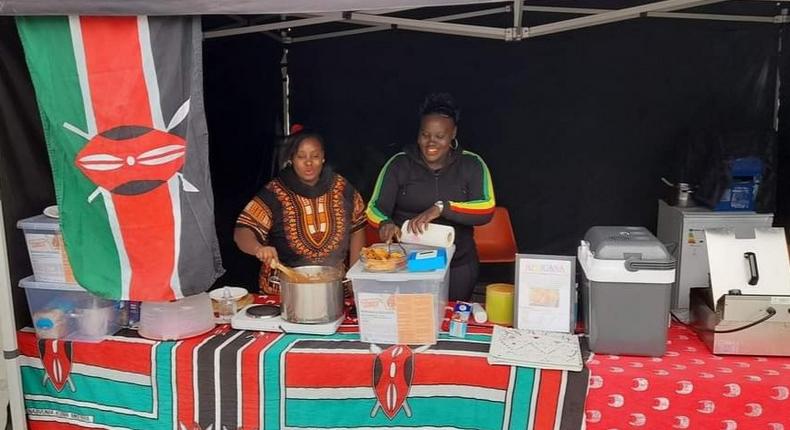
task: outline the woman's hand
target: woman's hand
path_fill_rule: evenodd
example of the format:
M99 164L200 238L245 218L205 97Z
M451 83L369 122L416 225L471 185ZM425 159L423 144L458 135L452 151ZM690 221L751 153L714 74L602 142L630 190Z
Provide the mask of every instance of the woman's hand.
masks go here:
M432 206L426 210L409 221L408 230L415 235L424 233L425 229L427 228L427 224L436 219L441 215L441 209L436 206Z
M270 267L273 261L278 261L278 257L277 250L271 246L267 246L259 245L255 252L255 257L266 265Z
M382 242L387 242L391 241L399 235L400 229L393 222L388 222L381 225L379 229L379 235Z

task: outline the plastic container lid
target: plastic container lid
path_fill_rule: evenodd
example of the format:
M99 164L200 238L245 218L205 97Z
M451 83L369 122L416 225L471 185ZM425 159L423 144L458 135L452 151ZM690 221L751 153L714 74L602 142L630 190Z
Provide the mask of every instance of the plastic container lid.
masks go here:
M589 229L585 235L584 240L589 243L596 259L613 260L639 259L644 260L664 260L671 261L672 257L660 241L655 238L645 227L621 226L597 226Z
M28 230L49 231L56 232L60 231L59 219L50 218L42 214L17 221L17 227L21 229Z
M417 280L423 280L442 281L444 277L455 250L455 245L446 249L447 253L447 263L444 268L432 271L424 272L409 272L405 270L397 272L370 272L365 270L363 262L359 260L349 269L345 276L352 280L357 279L390 282ZM408 253L414 250L434 249L436 248L414 245L403 244Z
M653 236L646 228L626 226L606 227L598 226L590 228L578 249L577 258L587 278L595 282L612 282L666 284L674 283L675 273L675 260L660 241Z
M72 291L89 292L77 284L70 283L50 282L45 282L37 281L33 275L31 275L19 281L19 287L26 289L52 290L63 291Z
M202 334L214 328L214 314L209 294L205 293L195 295L169 302L142 302L140 310L140 324L138 332L142 337L158 340L177 340Z
M724 228L706 229L706 242L712 291L714 302L732 290L741 290L742 294L755 294L769 296L779 296L790 295L790 260L786 251L787 245L783 228L759 227L754 229L754 238L748 239L737 238L734 229ZM749 252L754 253L758 270L756 284L748 284L751 274L747 260L743 257Z

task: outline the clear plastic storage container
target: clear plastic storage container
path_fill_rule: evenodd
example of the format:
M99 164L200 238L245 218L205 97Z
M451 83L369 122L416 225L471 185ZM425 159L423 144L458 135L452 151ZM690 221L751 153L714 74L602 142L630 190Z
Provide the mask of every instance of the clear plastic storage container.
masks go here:
M449 287L449 265L455 248L449 248L447 252L447 263L444 268L426 272L409 272L405 270L390 273L372 272L366 271L362 262L358 261L347 273L347 277L352 281L357 312L361 340L365 342L385 344L434 344L442 324L448 299ZM406 245L407 251L426 249L426 247Z
M96 342L103 340L105 336L112 335L119 330L119 307L117 301L103 299L93 295L76 284L40 282L30 276L20 281L19 286L25 290L34 328L39 338L46 339L79 340L79 341Z
M140 312L139 334L146 338L160 340L175 340L194 336L205 333L215 327L214 315L210 297L208 293L202 293L170 302L142 302Z
M50 218L44 215L38 215L33 217L21 220L17 223L17 227L23 230L31 263L36 281L66 283L76 283L66 252L58 219Z

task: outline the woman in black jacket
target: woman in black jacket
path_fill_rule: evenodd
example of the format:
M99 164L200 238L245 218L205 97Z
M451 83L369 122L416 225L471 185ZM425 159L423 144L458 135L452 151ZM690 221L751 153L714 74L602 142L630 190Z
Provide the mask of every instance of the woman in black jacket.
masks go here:
M481 157L460 147L456 138L459 111L452 97L447 94L432 94L427 96L421 108L421 123L416 145L410 145L390 159L381 170L366 212L369 222L378 227L381 240L386 242L396 235L404 221L410 220L408 228L415 233L423 233L427 222L449 225L456 229L455 241L456 250L450 266L450 288L449 299L454 300L468 300L471 296L477 277L479 263L473 236L473 226L490 222L495 206L494 191L489 171Z

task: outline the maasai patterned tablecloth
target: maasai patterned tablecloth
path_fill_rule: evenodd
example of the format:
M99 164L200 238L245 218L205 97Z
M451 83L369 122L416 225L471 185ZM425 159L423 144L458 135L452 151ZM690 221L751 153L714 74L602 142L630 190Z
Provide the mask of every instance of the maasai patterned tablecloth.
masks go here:
M374 345L360 342L355 322L349 319L336 335L326 336L238 331L221 325L209 334L173 342L150 341L128 331L97 344L56 341L39 341L31 331L19 332L25 402L31 429L125 428L136 429L374 429L577 429L581 428L588 377L586 369L577 373L519 367L489 365L486 360L490 339L488 328L472 328L466 338L460 339L441 334L438 344L428 346Z

